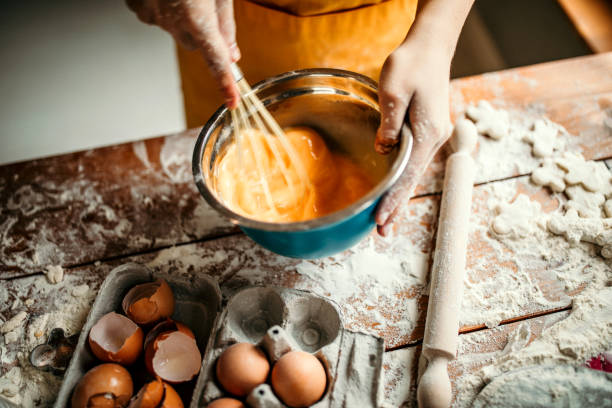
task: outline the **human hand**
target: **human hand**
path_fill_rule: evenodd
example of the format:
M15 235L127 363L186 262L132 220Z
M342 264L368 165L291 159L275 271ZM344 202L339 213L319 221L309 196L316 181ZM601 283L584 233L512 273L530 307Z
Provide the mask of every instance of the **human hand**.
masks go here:
M240 52L235 39L235 25L232 0L126 0L128 7L137 14L139 19L148 24L157 25L171 34L181 45L190 50L199 49L202 53L208 65L213 76L219 85L228 106L232 108L237 106L240 98L238 89L230 69L231 63L240 60Z
M406 168L398 181L382 199L378 207L375 218L379 235L386 236L390 232L393 222L398 216L400 205L410 199L418 182L437 151L450 136L449 90L450 65L460 32L474 0L458 0L451 2L440 0L420 0L416 19L405 40L386 60L381 73L379 99L381 114L381 125L376 136L375 149L382 154L387 154L399 140L400 131L406 119L413 136L413 146L410 159Z
M378 233L383 236L388 236L401 204L409 200L426 168L439 148L445 143L450 134L449 93L450 56L416 40L406 42L391 54L384 65L381 73L379 99L381 111L381 124L376 137L375 148L378 153L387 154L399 140L400 130L404 123L408 124L413 136L413 147L408 165L399 180L383 198L378 207L375 220L378 226Z

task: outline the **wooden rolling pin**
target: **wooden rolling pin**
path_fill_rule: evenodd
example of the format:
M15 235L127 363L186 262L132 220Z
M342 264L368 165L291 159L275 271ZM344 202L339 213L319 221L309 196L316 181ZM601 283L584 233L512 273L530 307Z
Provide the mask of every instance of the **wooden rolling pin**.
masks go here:
M430 292L422 351L419 363L419 378L417 394L419 407L449 407L452 396L451 384L447 369L448 362L455 358L457 345L459 325L459 312L461 304L471 203L475 169L475 165L471 155L477 141L477 132L473 122L463 118L457 121L450 143L454 151L447 160L441 204L433 266L431 275Z

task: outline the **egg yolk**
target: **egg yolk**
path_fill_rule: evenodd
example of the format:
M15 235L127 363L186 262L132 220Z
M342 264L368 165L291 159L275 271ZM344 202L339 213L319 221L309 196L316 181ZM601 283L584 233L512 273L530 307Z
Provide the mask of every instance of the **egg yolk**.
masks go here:
M218 161L215 173L215 185L218 195L230 209L246 217L266 222L292 222L308 220L326 215L339 210L355 202L372 189L373 183L364 170L346 157L331 151L317 132L304 126L285 129L286 140L282 140L255 129L244 130L226 149Z

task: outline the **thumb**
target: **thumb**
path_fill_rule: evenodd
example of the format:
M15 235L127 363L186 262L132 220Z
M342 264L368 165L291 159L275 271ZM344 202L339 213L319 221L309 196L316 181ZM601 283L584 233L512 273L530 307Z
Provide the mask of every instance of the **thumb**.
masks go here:
M377 132L375 142L375 150L380 154L388 154L394 146L398 143L401 129L404 122L408 105L408 95L402 95L394 91L385 89L384 82L381 82L382 87L379 96L379 102L381 113L381 123Z

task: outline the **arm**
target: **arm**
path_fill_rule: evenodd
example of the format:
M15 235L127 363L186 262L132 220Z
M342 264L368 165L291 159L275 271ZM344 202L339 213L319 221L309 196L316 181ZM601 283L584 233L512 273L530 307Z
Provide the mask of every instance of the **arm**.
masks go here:
M422 0L414 23L404 41L386 60L381 73L379 99L381 110L381 125L376 136L375 149L382 154L387 154L397 142L401 127L407 117L414 139L413 151L407 167L400 179L382 200L377 210L376 219L379 233L384 236L388 234L401 204L412 196L414 189L437 150L443 145L450 135L449 90L450 65L462 27L474 0Z
M231 63L240 60L240 52L235 41L235 26L232 0L126 0L128 7L137 14L140 20L148 24L157 25L167 31L184 47L188 49L199 49L202 53L226 100L226 104L230 107L237 107L240 95L230 70Z

